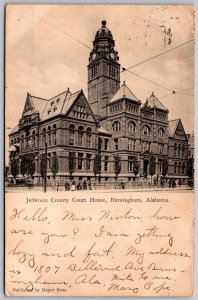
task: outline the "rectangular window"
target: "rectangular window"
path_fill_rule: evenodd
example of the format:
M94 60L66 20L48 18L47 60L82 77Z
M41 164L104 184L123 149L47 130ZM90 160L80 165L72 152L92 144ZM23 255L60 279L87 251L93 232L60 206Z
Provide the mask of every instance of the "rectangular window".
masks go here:
M128 139L128 150L132 151L136 150L135 149L136 140L132 139Z
M56 132L54 132L53 135L53 142L55 146L56 144Z
M82 170L83 168L83 153L78 153L78 170Z
M159 173L162 173L162 160L159 160Z
M74 131L69 131L69 145L74 145Z
M114 139L114 150L117 151L119 150L118 143L118 139Z
M89 171L91 170L91 154L87 154L86 159L86 170Z
M133 163L134 157L130 156L128 158L128 170L129 172L133 172Z
M79 131L81 132L78 132L78 146L83 146L83 132Z
M107 156L105 156L104 167L104 171L107 172L108 170L108 161L109 157Z
M104 148L106 148L103 150L108 150L108 141L110 140L106 139L105 140L105 144Z
M91 134L89 133L87 133L87 147L90 148L91 146Z

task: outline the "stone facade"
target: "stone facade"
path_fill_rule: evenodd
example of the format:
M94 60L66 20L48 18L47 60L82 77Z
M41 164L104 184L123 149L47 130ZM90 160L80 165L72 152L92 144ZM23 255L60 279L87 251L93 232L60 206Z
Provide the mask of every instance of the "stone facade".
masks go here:
M127 182L136 177L141 178L147 177L150 172L151 153L155 159L155 166L154 175L162 176L164 160L168 163L167 177L187 178L188 148L188 139L182 124L181 119L168 121L169 112L157 98L154 93L142 104L124 82L120 88L120 67L118 53L114 48L115 44L111 31L106 26L106 21L102 21L102 27L97 31L93 45L93 49L90 54L88 68L88 100L82 90L72 94L69 90L48 100L39 98L28 94L25 103L24 110L17 126L9 135L10 143L10 174L12 173L11 166L14 160L18 162L19 168L17 176L23 178L33 176L35 183L42 183L42 161L46 143L47 143L47 182L59 181L62 185L66 180L94 180L97 176L101 182L112 182L116 180ZM54 162L56 166L55 171L53 166ZM33 168L32 175L29 169Z

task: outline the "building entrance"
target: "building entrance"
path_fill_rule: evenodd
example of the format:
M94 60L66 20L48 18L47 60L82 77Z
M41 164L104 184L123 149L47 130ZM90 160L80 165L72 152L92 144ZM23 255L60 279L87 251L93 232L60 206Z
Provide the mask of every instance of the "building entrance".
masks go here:
M146 159L144 161L144 176L147 177L149 173L149 161L150 160Z

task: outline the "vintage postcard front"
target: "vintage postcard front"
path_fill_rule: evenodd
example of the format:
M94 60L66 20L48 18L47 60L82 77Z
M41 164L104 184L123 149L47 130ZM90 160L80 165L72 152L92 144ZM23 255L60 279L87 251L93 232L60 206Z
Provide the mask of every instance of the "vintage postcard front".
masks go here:
M8 5L6 9L5 88L5 281L5 293L9 296L192 296L194 286L194 7L189 5Z

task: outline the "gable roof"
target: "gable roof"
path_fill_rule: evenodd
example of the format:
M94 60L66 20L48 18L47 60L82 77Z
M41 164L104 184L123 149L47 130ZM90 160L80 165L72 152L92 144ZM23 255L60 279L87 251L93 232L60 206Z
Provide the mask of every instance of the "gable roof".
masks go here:
M180 120L178 119L173 120L169 121L169 136L172 137L173 137L177 128L178 124Z
M122 85L115 95L113 97L109 102L110 103L112 103L116 101L121 99L126 98L130 100L136 101L136 102L140 103L140 99L139 101L137 98L127 86L126 87L125 80Z
M66 99L66 101L65 101L63 106L62 113L67 113L77 98L81 92L83 90L79 90L81 91L78 91L72 94L70 93Z
M167 110L163 104L159 101L159 98L158 100L152 91L152 93L150 97L149 97L147 101L149 106L153 108L154 107L158 108L162 110L166 110L167 112Z
M18 132L19 128L18 124L17 126L14 127L14 130L13 128L9 134L10 135L11 135Z

